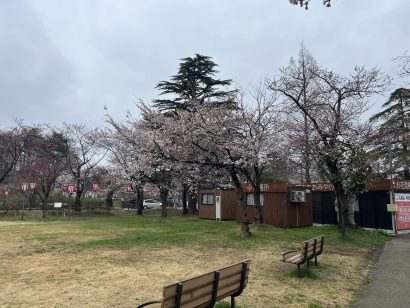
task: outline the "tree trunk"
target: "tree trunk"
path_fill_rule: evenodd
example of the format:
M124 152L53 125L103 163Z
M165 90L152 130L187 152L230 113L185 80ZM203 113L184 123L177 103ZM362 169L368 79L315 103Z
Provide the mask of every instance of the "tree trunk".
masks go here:
M35 193L31 193L29 196L29 210L30 212L33 206L35 208L36 195Z
M259 226L262 222L261 202L261 192L260 187L261 185L260 176L256 171L255 173L256 177L255 177L254 196L255 215L255 219L254 223ZM246 200L246 195L245 198Z
M183 184L182 195L182 209L183 207L182 213L183 215L187 215L188 213L187 200L188 188L189 188L187 184Z
M81 201L81 197L77 192L76 195L73 209L77 212L80 212L82 207Z
M106 203L107 207L112 208L113 206L113 198L114 190L109 190L106 197Z
M262 214L262 210L261 206L255 206L255 219L254 223L257 225L261 225L259 224L263 223Z
M347 197L343 187L341 183L339 182L332 184L334 185L336 197L335 202L337 205L338 211L339 227L341 231L343 238L346 234L347 228L346 220L345 219L347 216L348 207L347 202Z
M189 193L188 198L188 205L189 213L192 214L197 215L198 213L197 205L198 199L198 194L195 192L197 191L193 191Z
M307 184L311 183L311 177L310 173L311 167L311 161L309 149L309 127L308 125L309 121L306 114L304 114L304 142L303 157L305 165L305 177L304 179ZM305 93L304 103L306 104L306 95Z
M410 171L409 166L405 165L407 166L404 166L404 179L406 180L410 180Z
M356 227L356 224L354 220L354 214L355 204L357 200L358 199L354 196L355 197L348 198L347 209L345 217L345 220L347 227Z
M162 205L162 209L161 216L163 217L167 217L167 205L168 199L169 189L165 187L160 187L160 197Z
M249 222L246 209L246 195L239 180L238 176L234 168L232 167L228 169L228 170L236 189L237 199L239 200L239 204L241 212L242 222L241 234L244 236L249 236L252 234L251 233L249 229Z
M48 197L45 197L42 201L42 208L41 219L45 219L47 216L47 212L48 204L47 206L48 201Z
M76 195L74 205L74 209L76 212L80 212L82 208L82 206L81 197L83 193L84 187L83 183L81 183L81 179L79 178L77 178L76 181Z
M142 215L143 211L143 202L144 196L143 191L143 187L138 185L137 187L136 185L136 189L137 199L136 198L137 206L137 215Z

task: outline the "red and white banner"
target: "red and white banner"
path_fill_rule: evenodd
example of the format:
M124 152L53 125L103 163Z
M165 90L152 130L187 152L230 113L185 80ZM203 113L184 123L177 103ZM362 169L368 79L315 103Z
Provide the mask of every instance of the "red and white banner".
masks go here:
M395 193L394 198L395 196L395 203L397 204L397 208L396 219L397 230L405 230L410 229L410 194L408 193Z

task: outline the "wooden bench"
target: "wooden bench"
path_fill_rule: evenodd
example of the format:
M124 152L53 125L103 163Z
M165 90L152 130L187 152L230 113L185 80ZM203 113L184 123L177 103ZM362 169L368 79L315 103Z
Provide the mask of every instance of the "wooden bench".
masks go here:
M215 303L227 297L231 297L231 307L235 307L235 297L240 296L247 284L248 279L250 260L245 261L196 277L164 287L162 301L153 301L137 306L139 308L152 304L161 303L161 308L176 308L213 307Z
M315 259L315 265L317 265L317 258L323 251L324 237L323 235L306 241L302 243L302 247L300 251L291 251L287 252L282 255L282 261L287 263L296 264L298 267L298 273L301 278L300 266L306 262L308 269L310 264L310 260Z

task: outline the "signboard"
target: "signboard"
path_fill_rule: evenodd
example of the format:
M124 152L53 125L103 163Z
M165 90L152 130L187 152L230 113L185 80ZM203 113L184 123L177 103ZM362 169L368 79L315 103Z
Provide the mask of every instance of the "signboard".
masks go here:
M395 203L397 204L397 208L396 219L397 230L405 230L410 229L410 193L395 193L394 198L395 196Z
M266 193L270 192L274 193L275 192L287 192L288 187L288 183L286 182L270 182L268 183L264 183L260 184L260 190L262 193ZM250 193L250 192L254 192L253 186L249 183L245 184L242 185L242 186L245 192Z
M334 191L334 186L330 183L312 183L311 186L312 191L320 191L329 192Z
M396 190L405 190L409 191L410 189L410 181L398 180L394 180L393 183L393 189Z
M55 202L54 204L54 208L61 208L62 207L62 203L60 202Z
M397 210L397 204L387 204L387 211L390 212L397 212L398 208Z
M266 192L270 191L270 186L267 182L266 184L264 183L265 184L260 184L260 191L262 192ZM252 185L248 183L248 185L247 183L244 190L248 192L252 192L254 190Z

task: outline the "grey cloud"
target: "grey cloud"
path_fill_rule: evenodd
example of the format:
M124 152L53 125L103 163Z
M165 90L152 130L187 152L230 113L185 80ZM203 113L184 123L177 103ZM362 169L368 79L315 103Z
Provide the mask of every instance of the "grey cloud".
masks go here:
M176 72L180 58L200 53L212 56L219 67L221 78L230 78L244 86L251 82L256 82L275 75L280 67L287 64L291 56L296 56L301 42L305 43L319 63L343 73L348 73L356 64L377 65L390 72L392 67L391 58L410 48L407 30L406 14L410 9L410 4L407 0L379 1L332 0L333 6L329 9L322 6L320 0L314 0L308 11L290 5L287 0L231 1L227 0L211 1L188 0L170 1L165 0L117 1L89 0L55 1L51 0L27 1L0 1L0 64L2 73L0 79L1 122L6 122L17 116L33 121L51 121L55 123L83 121L95 126L103 123L103 106L107 105L110 111L118 118L123 116L128 109L134 110L134 102L139 98L149 101L159 93L153 88L157 82L166 79Z
M58 114L60 101L68 94L70 87L70 70L66 61L47 35L41 21L37 19L35 14L24 2L12 1L7 1L0 6L0 65L1 69L0 80L0 100L2 108L0 115L0 124L5 125L11 124L14 118L25 119L31 121L42 122L53 113Z

